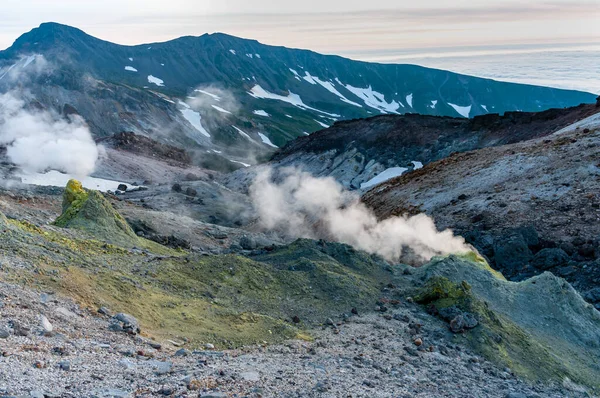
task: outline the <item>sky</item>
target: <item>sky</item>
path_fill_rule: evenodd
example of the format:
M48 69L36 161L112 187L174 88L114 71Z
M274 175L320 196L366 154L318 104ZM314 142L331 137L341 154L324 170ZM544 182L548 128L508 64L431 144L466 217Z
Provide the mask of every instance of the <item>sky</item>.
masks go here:
M403 57L409 58L417 54L437 54L448 51L486 51L490 49L530 47L587 45L600 42L600 0L430 0L421 2L401 0L179 0L52 0L2 0L2 11L0 15L0 48L8 48L19 35L47 21L58 22L78 27L97 37L121 44L137 44L168 40L185 35L200 35L204 33L223 32L242 37L256 39L264 43L299 48L307 48L323 53L344 55L357 59L390 62Z

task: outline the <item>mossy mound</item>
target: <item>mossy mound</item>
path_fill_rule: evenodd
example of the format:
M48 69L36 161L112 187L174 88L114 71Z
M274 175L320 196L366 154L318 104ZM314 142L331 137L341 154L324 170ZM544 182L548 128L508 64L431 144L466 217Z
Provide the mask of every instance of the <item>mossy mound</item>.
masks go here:
M595 389L600 389L600 314L584 301L568 283L548 273L519 283L506 281L477 261L464 256L451 256L436 259L415 271L413 282L421 286L416 289L407 285L407 290L421 303L436 314L453 306L475 316L479 322L478 326L464 333L471 347L491 361L510 368L518 374L533 380L555 380L559 382L566 378Z
M63 196L63 213L56 220L54 224L60 227L82 230L101 240L121 246L126 247L134 246L140 244L139 239L132 229L125 220L112 206L108 201L100 192L94 191L88 191L84 189L79 181L74 180L70 180L65 189Z

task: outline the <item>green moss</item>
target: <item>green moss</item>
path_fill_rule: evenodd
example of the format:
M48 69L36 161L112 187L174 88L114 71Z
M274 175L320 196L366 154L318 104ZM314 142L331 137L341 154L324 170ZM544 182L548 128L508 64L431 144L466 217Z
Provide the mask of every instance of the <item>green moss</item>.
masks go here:
M503 367L508 367L516 373L531 380L553 380L560 382L566 377L588 385L592 379L579 370L571 369L552 353L551 349L536 339L508 318L493 311L489 308L486 302L479 300L473 295L471 288L467 282L455 283L442 276L432 276L416 293L414 297L417 302L429 307L434 306L438 311L450 307L455 306L461 310L475 315L480 325L466 333L467 340L472 348L489 360Z
M87 200L89 195L87 191L84 189L79 181L72 179L68 181L63 196L62 213L55 222L55 225L62 227L66 227L70 220L76 217L83 205Z

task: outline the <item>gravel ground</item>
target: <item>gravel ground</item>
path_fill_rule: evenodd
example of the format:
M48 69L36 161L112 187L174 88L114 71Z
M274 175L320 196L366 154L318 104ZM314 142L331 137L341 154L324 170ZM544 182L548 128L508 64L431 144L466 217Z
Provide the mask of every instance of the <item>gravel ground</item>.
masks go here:
M585 396L574 391L568 383L560 386L530 385L514 377L508 369L502 370L466 350L461 343L462 335L451 335L443 324L411 303L401 304L385 314L375 313L353 316L338 324L324 326L311 331L315 341L290 341L284 344L269 346L254 346L228 351L217 351L209 345L196 350L185 346L182 340L154 342L148 338L108 330L112 321L110 315L93 314L69 300L55 295L0 283L0 355L0 396L49 397L152 397L157 396L190 397L494 397L532 398ZM42 313L50 323L52 330L42 320ZM26 336L17 336L25 328L29 330Z

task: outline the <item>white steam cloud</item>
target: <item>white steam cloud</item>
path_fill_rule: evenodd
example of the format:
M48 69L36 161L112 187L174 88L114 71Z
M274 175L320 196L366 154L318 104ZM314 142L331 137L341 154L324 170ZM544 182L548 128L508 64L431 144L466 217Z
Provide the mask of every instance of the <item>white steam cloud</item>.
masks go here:
M61 171L81 178L90 174L94 171L99 155L99 151L84 120L80 116L73 115L65 119L56 114L43 110L28 109L25 102L12 93L0 94L0 145L6 146L8 158L26 172L43 172L51 169Z
M436 255L467 252L471 250L462 237L455 236L450 230L438 231L432 219L424 214L408 217L393 217L379 222L373 212L360 202L358 196L346 191L332 178L316 178L307 173L288 168L280 171L277 182L273 181L272 169L265 169L259 172L249 189L254 207L257 212L261 226L270 230L275 230L293 238L328 239L348 244L365 251L378 254L391 261L396 261L403 257L409 256L420 261L427 260Z

